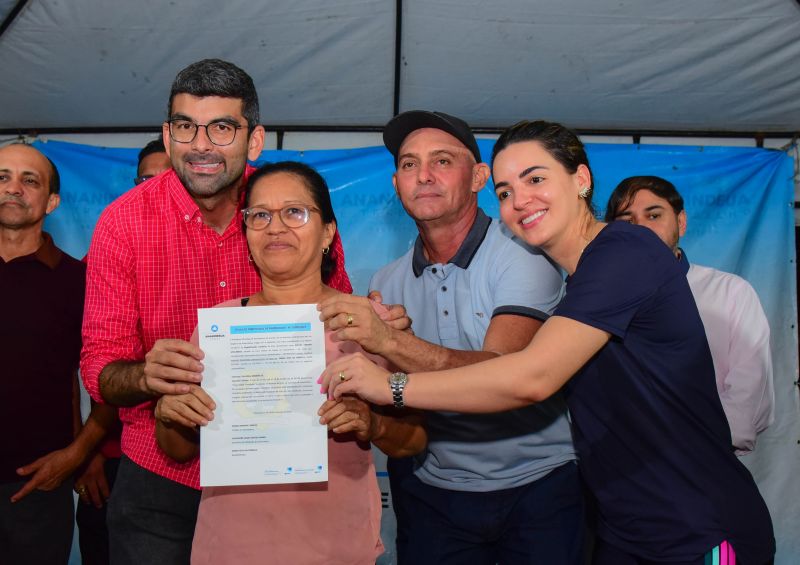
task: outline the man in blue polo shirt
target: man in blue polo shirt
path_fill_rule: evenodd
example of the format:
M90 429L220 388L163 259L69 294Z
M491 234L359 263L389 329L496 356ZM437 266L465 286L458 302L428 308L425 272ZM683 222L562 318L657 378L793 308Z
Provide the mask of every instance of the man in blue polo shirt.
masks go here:
M418 227L419 237L408 253L378 271L369 287L380 292L387 303L403 303L412 321L413 334L394 330L381 322L363 297L339 296L321 304L322 317L340 340L356 340L365 350L381 355L402 371L430 371L467 365L524 348L562 297L562 276L546 257L515 239L502 224L490 218L478 207L477 196L490 174L467 123L441 112L411 111L399 115L388 123L382 136L398 167L392 179L399 199ZM392 496L398 519L398 562L403 563L582 563L583 507L565 404L559 397L538 405L497 414L479 415L428 413L424 416L429 440L427 450L413 461L413 471L402 473L402 461L389 461Z

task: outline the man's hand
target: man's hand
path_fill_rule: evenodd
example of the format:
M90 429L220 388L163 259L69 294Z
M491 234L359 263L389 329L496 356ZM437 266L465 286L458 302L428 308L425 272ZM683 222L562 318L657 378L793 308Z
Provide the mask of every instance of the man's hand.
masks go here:
M320 318L332 332L334 341L353 341L359 344L366 351L383 356L391 346L393 329L376 314L368 298L341 294L323 301L317 306L320 313Z
M151 350L146 354L142 382L142 391L152 396L186 394L190 392L192 384L200 383L202 377L203 365L200 361L204 358L203 352L196 346L189 342L176 339L161 339L156 341Z
M354 432L359 441L370 441L373 435L372 424L372 415L369 405L360 399L350 396L345 396L337 400L327 400L321 407L318 412L320 424L326 424L329 430L337 434Z
M388 310L379 315L380 319L394 329L401 331L408 331L414 333L411 329L412 321L408 315L404 306L400 304L390 305L384 305ZM376 303L383 304L382 296L379 291L373 290L368 294L368 298Z
M82 462L82 457L72 445L43 456L31 463L17 469L17 474L24 477L32 475L29 481L16 493L10 499L12 503L20 500L35 490L50 491L60 486L64 480L71 476Z
M196 385L190 385L190 393L179 395L167 395L160 398L155 409L155 418L169 426L176 424L192 429L207 425L214 417L213 411L216 407L212 398L200 387Z
M102 454L96 453L91 458L84 471L76 478L74 490L78 493L80 502L84 504L92 504L98 509L102 507L110 496L110 490L105 473L104 466L106 459Z

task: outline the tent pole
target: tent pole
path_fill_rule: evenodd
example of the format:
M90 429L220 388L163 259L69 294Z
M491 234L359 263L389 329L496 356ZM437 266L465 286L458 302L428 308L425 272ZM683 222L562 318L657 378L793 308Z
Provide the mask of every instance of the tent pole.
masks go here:
M396 0L396 15L395 38L394 78L393 101L393 116L399 115L400 109L400 88L402 61L402 0Z
M6 17L0 25L0 38L4 33L10 26L23 9L28 2L28 0L19 0L16 5L12 8Z

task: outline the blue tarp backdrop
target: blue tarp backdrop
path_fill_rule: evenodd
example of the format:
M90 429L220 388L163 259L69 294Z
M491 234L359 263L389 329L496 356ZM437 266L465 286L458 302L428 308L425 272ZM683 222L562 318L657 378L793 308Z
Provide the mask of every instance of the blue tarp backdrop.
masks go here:
M771 508L779 550L777 563L800 563L799 519L800 481L793 480L800 472L797 394L796 390L797 358L793 161L785 152L752 148L643 145L589 144L587 148L595 179L595 205L601 215L610 192L624 177L643 174L663 176L673 182L685 198L689 229L681 244L691 261L741 275L755 286L771 324L776 398L776 423L760 437L757 452L745 458ZM357 293L363 293L373 272L408 249L417 233L395 196L391 181L393 159L382 146L361 149L312 151L265 151L260 161L300 160L315 166L328 181L345 248L347 267ZM38 142L34 144L56 163L62 176L62 206L47 220L46 227L61 248L79 258L86 254L95 222L106 205L133 185L137 150L98 147L59 142ZM498 206L491 185L480 192L479 203L490 216L498 217ZM492 140L478 140L483 156L490 156Z

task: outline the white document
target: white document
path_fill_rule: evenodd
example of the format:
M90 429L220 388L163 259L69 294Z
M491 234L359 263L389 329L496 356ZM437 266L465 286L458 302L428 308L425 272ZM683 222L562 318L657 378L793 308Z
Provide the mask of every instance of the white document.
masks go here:
M198 309L199 346L205 353L202 386L215 401L214 419L200 432L200 486L214 486L319 482L328 481L327 427L319 424L317 411L325 399L317 380L325 367L324 328L314 304L298 305L215 308Z

